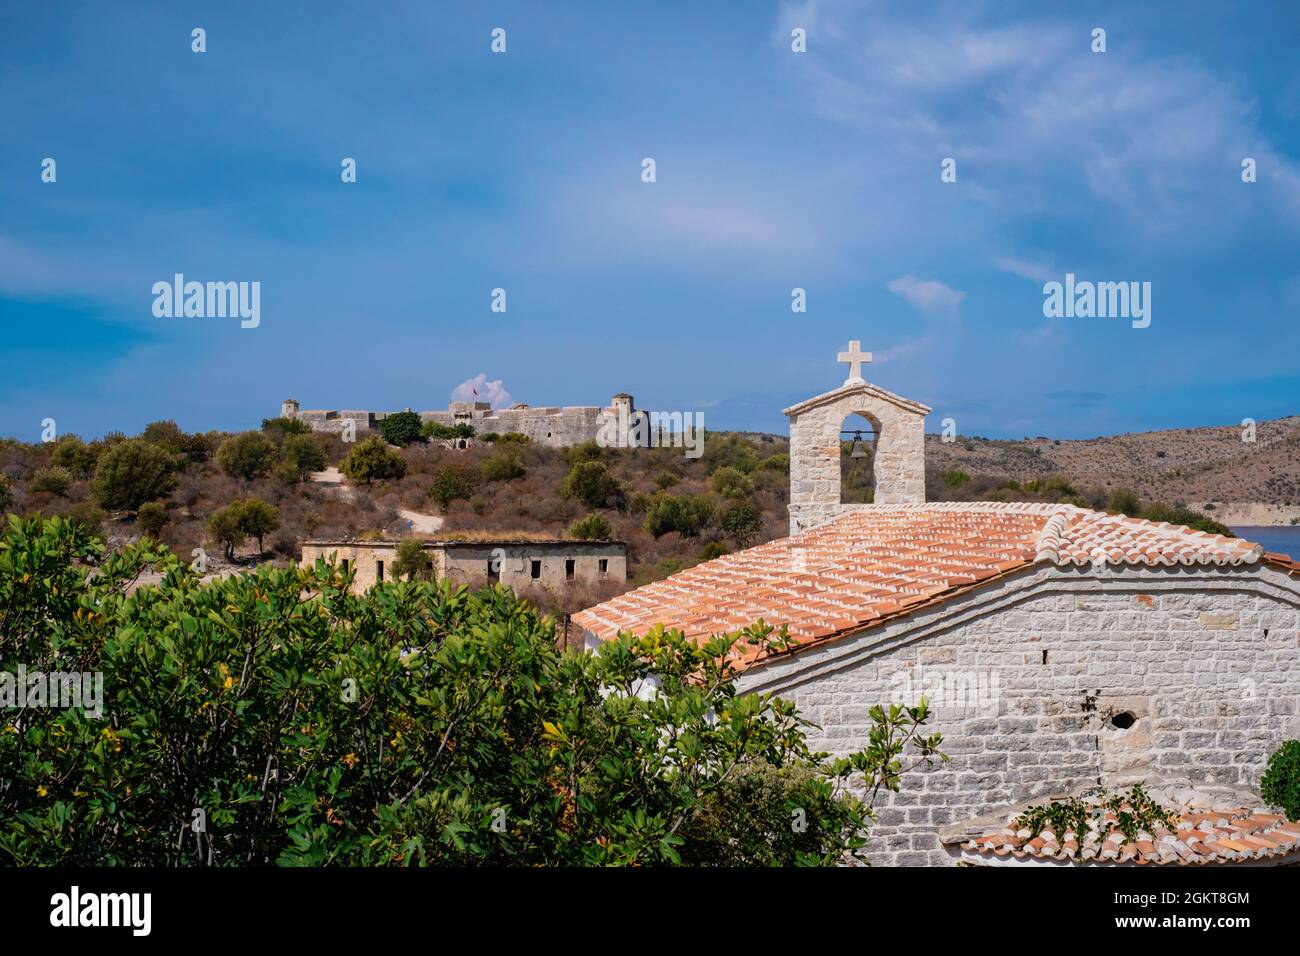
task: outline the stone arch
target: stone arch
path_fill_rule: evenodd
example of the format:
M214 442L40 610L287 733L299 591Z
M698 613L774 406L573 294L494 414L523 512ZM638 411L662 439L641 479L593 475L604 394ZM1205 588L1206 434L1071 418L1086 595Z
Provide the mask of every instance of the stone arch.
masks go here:
M847 385L784 410L790 421L790 502L791 530L792 534L832 519L844 510L862 506L841 503L840 454L840 427L847 417L857 414L879 425L874 461L876 504L924 503L925 497L924 453L924 420L930 408L892 394L866 382Z
M874 501L875 483L874 465L877 449L876 444L881 431L881 423L871 414L854 412L848 415L840 424L840 485L839 500L841 504L868 503ZM860 457L853 458L855 446Z

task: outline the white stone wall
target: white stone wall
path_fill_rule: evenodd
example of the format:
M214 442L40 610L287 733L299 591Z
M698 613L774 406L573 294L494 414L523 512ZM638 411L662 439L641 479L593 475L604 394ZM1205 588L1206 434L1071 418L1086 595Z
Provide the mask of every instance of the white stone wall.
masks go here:
M877 802L879 817L868 848L873 863L905 865L951 865L936 830L1025 799L1068 792L1091 784L1122 788L1134 782L1168 780L1256 786L1267 758L1283 740L1300 737L1300 583L1273 569L1132 571L1080 572L1048 568L1011 580L894 624L796 654L747 673L743 688L778 692L824 729L812 735L815 748L841 754L865 747L871 725L868 709L925 688L945 696L930 724L944 735L950 762L905 776L902 792ZM1124 731L1112 724L1113 714L1133 715L1133 725Z
M792 535L832 519L846 507L841 504L841 430L848 415L859 414L871 421L878 432L874 462L875 489L874 500L877 504L923 503L925 499L924 411L870 386L841 389L787 410L790 420L790 528Z

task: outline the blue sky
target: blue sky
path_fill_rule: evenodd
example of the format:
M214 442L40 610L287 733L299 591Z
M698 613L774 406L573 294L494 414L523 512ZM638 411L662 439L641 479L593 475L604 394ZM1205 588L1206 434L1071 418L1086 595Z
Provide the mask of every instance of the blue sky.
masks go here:
M0 433L35 441L45 417L86 436L171 416L188 429L254 427L289 395L311 408L441 408L459 384L482 375L529 404L601 404L626 389L646 408L703 412L709 427L786 430L781 408L842 382L835 355L853 337L876 355L866 378L935 408L929 428L952 416L962 434L1072 437L1269 418L1300 412L1300 11L1292 4L887 3L467 3L6 3L0 27ZM1153 322L1143 330L1122 319L1044 318L1042 285L1069 272L1094 281L1150 281ZM154 317L151 286L180 272L192 280L261 282L261 326L242 330L237 320ZM341 158L357 159L358 183L340 182ZM191 29L206 28L208 53L191 53ZM791 288L807 289L807 313L790 311ZM507 53L490 53L492 28L506 29ZM942 158L957 159L957 182L940 182ZM43 158L57 159L57 183L40 182ZM507 313L489 310L494 287L507 289ZM1258 182L1241 182L1242 158L1256 159ZM656 159L657 183L641 182L642 158ZM807 30L807 53L790 51L794 27ZM1093 28L1106 29L1106 53L1090 51Z

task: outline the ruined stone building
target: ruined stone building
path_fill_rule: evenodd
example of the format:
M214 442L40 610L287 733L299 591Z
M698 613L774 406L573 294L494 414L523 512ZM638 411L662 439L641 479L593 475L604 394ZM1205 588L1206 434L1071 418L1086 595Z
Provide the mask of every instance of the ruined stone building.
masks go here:
M494 411L489 403L474 401L452 401L446 410L432 410L419 412L422 422L436 422L450 426L463 423L473 426L476 435L518 433L525 435L537 444L549 447L565 447L596 440L606 418L612 419L625 433L636 432L635 425L648 414L636 409L631 394L621 393L613 395L610 406L536 407L517 402L508 408ZM303 410L294 398L282 402L280 416L301 420L315 431L341 433L348 429L360 437L378 428L378 423L390 413L359 410ZM649 439L642 437L632 440L623 440L619 445L646 444ZM642 427L641 434L648 434L648 428Z
M618 541L577 541L565 539L503 540L483 539L421 541L431 576L474 587L498 583L522 591L533 586L562 591L576 584L622 586L627 578L626 544ZM333 560L355 573L353 588L360 591L391 578L398 541L306 541L302 543L302 564L313 564L317 559Z
M900 794L886 796L872 832L873 861L926 866L951 863L955 858L1068 863L1068 833L1047 844L1005 827L1009 808L1140 783L1169 795L1206 836L1122 844L1112 834L1076 835L1083 852L1102 864L1300 860L1293 824L1259 809L1258 782L1267 759L1284 740L1300 737L1300 562L1247 541L1063 504L924 501L924 407L863 381L855 371L842 386L790 408L791 536L721 557L597 604L573 616L588 646L662 622L700 640L760 619L789 629L793 650L745 661L739 689L786 697L817 725L810 743L839 756L867 746L874 704L929 702L949 760L907 774ZM864 416L876 429L875 504L845 504L840 501L841 429L847 415ZM999 821L991 836L981 829L990 814Z

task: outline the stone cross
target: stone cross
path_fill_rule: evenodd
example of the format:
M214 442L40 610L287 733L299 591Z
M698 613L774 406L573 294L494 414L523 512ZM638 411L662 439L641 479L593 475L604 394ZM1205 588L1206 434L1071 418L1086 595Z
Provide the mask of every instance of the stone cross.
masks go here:
M860 350L860 341L852 340L849 344L849 350L845 352L839 352L837 356L837 362L849 364L850 368L850 377L845 381L844 386L860 384L865 384L865 380L861 376L861 364L872 362L872 353L865 353Z

